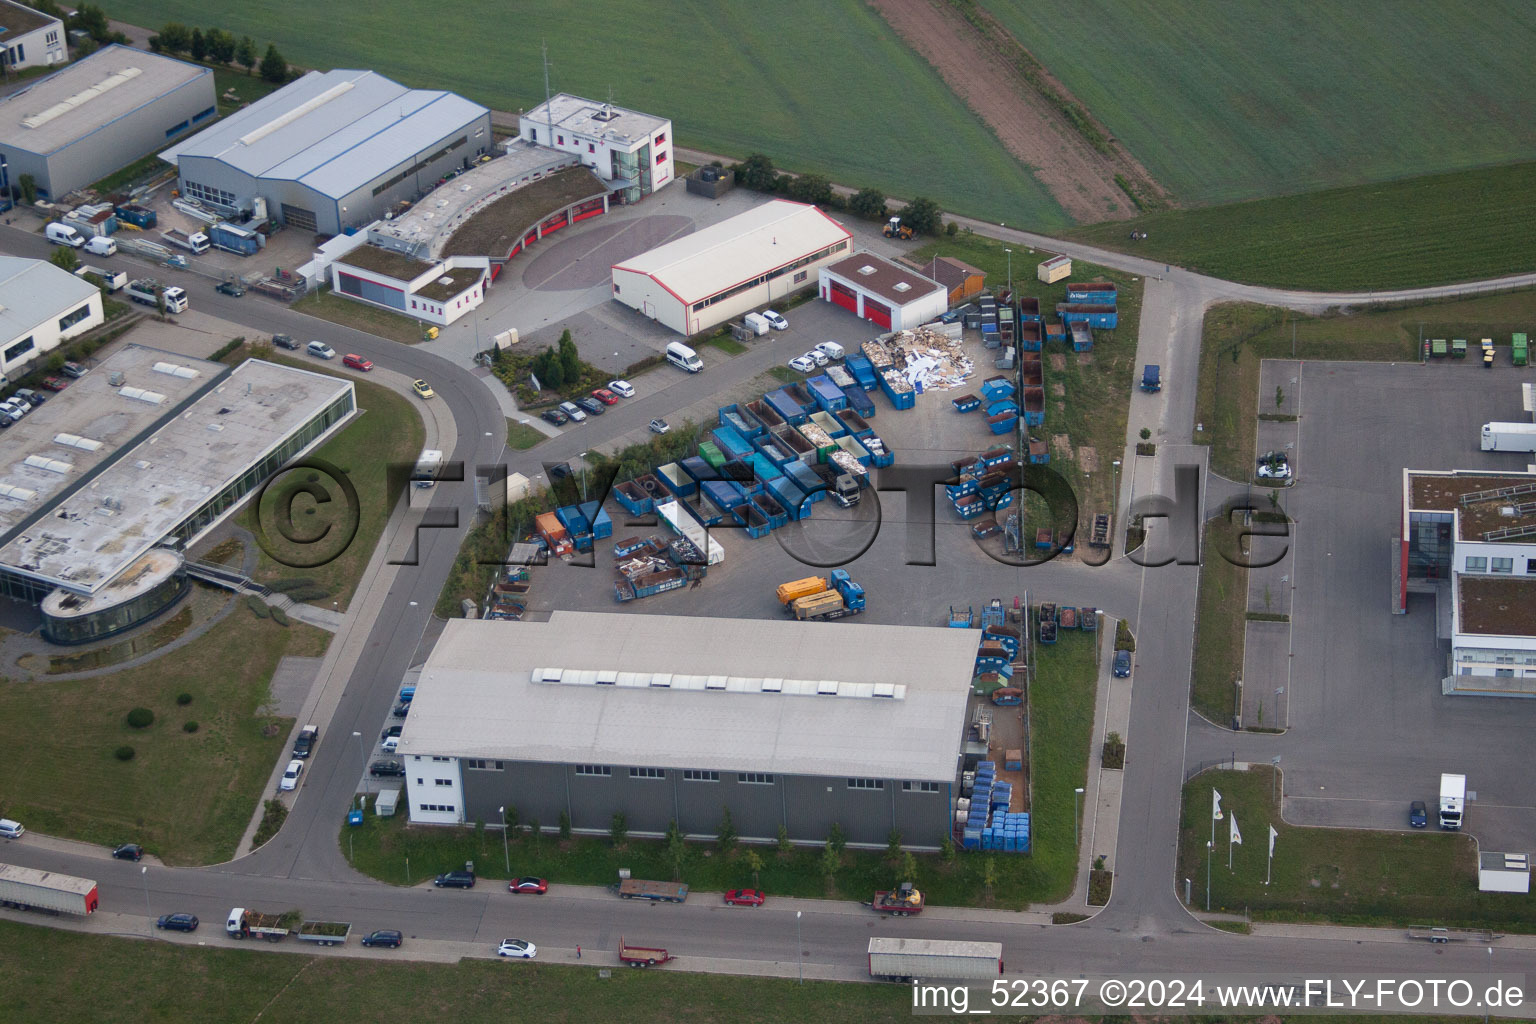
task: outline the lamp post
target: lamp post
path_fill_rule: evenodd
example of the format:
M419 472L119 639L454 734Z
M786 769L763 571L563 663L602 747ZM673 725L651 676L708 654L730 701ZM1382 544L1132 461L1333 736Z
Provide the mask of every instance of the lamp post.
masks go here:
M143 885L146 904L146 916L153 916L150 907L150 902L147 884L147 866L141 865L141 878Z
M1008 258L1008 270L1007 274L1009 291L1011 292L1012 285L1011 282L1011 260L1012 248L1004 248Z
M1270 760L1273 768L1272 777L1272 805L1277 801L1277 788L1278 770L1282 759L1280 755L1277 755Z
M498 808L502 819L502 829L504 848L504 860L507 874L510 875L510 867L509 850L507 833L506 806L502 806Z
M586 465L585 461L586 457L589 453L583 450L578 456L582 461L581 477L582 485L582 500L584 504L587 500L586 485Z
M1211 894L1210 896L1211 860L1214 843L1208 840L1207 847L1208 857L1206 899L1206 912L1210 911Z
M800 984L805 984L805 953L800 945L800 913L798 909L794 914L794 962L800 965ZM1491 954L1494 950L1488 950Z
M365 797L369 793L367 769L367 756L366 749L363 745L361 732L353 731L352 735L357 741L363 765L363 785Z
M1115 510L1113 506L1117 504L1117 482L1118 470L1121 464L1121 460L1112 460L1112 512Z
M1079 801L1085 792L1084 787L1078 787L1075 789L1074 802L1074 846L1076 847L1079 843Z

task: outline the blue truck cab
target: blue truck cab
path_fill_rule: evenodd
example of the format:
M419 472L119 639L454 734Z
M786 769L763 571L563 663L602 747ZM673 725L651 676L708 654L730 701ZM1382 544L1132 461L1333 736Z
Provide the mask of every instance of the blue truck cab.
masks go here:
M1148 364L1144 366L1140 387L1142 391L1152 393L1159 392L1161 388L1160 377L1160 368L1158 364Z

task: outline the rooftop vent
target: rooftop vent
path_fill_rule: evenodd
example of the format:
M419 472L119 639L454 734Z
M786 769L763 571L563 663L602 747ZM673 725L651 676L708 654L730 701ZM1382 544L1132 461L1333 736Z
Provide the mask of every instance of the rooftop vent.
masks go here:
M104 442L67 433L59 433L54 436L53 441L57 444L91 452L97 451L104 446Z
M155 405L163 404L166 399L165 395L140 388L124 386L119 393L125 397Z
M39 127L71 111L92 99L128 82L142 74L141 68L128 67L107 77L94 85L38 113L25 118L21 122L23 126L30 129Z
M198 376L198 371L188 366L161 361L153 364L152 371L184 379L191 379Z
M874 275L878 272L875 266L867 264L860 267L857 272L861 275L866 276Z
M22 502L36 499L37 492L27 488L5 484L0 484L0 497Z
M903 281L894 285L894 290L900 292L905 292L911 290L911 285L908 283Z
M40 469L62 475L67 474L73 470L73 464L66 461L53 459L39 455L27 456L23 464L32 468Z
M238 140L241 145L249 146L328 103L354 88L353 82L342 82L330 88L313 98L251 131Z

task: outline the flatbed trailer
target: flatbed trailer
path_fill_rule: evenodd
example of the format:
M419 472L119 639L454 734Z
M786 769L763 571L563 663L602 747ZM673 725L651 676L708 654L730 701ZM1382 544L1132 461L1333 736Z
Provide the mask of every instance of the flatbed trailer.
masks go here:
M924 894L909 883L903 883L897 890L887 891L877 891L869 905L878 912L889 913L895 916L912 916L922 912L926 901Z
M623 879L609 888L623 899L643 899L659 902L684 903L688 894L688 885L680 883L667 883L636 879Z
M675 959L665 948L634 946L629 946L621 935L618 957L621 963L637 968L644 968L664 964Z

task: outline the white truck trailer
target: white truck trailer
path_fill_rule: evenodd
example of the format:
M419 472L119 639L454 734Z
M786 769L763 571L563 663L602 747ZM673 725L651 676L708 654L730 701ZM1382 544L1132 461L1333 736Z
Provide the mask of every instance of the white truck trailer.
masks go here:
M1502 422L1490 422L1483 425L1481 433L1481 451L1536 452L1536 423Z
M868 967L872 977L902 982L930 979L965 979L984 980L1000 976L1003 972L1002 945L996 942L935 940L900 938L870 938L868 949Z
M78 276L83 278L87 275L93 275L101 281L104 288L110 292L116 292L126 287L129 279L126 272L117 270L111 270L89 265L82 265L73 272Z
M0 905L23 910L38 910L55 914L87 915L97 910L100 902L95 881L52 872L0 863Z
M1460 830L1462 826L1466 793L1466 776L1459 774L1442 774L1440 786L1439 811L1439 827L1444 830Z
M129 299L144 305L157 306L163 296L166 313L182 313L189 307L186 292L178 286L163 286L153 279L145 278L130 281L126 287L126 294Z

